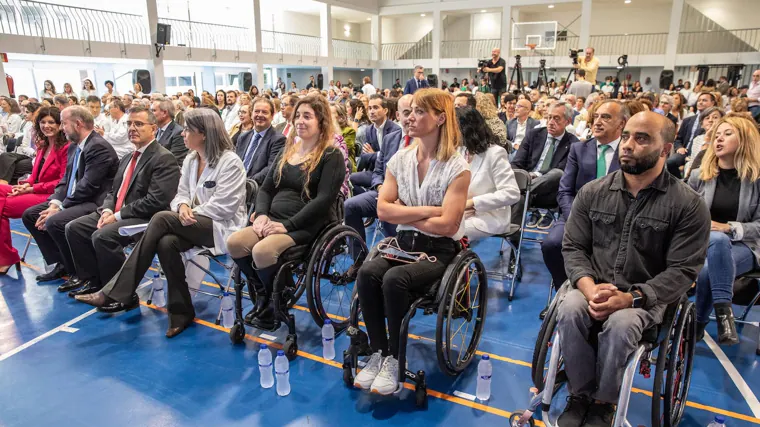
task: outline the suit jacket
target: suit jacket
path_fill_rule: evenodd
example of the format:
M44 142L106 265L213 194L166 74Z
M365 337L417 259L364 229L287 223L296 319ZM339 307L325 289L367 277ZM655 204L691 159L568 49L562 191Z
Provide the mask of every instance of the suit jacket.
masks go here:
M402 130L397 130L385 136L382 149L379 151L376 159L372 177L371 185L373 188L384 183L385 171L387 163L396 153L401 146L402 138Z
M510 224L511 214L511 206L518 202L520 198L520 192L512 168L509 163L507 151L502 147L492 144L485 153L476 155L470 165L471 179L468 191L468 199L473 199L475 211L474 215L466 217L466 221L471 223L477 229L490 234L499 234L506 233Z
M287 126L288 122L287 120L275 125L273 125L274 130L283 135L287 138L287 135L284 134L285 129ZM295 130L293 126L291 126L291 132Z
M760 180L752 182L746 180L742 180L740 190L739 203L736 222L728 223L734 227L735 233L731 236L733 241L740 241L747 245L752 251L756 258L756 262L760 262ZM699 178L699 169L692 171L688 181L689 186L702 196L708 208L710 208L713 202L716 188L716 179L708 181L704 181Z
M265 133L259 143L250 166L246 173L247 177L253 179L261 186L269 169L284 146L287 138L273 127L270 127ZM236 148L236 152L242 161L245 159L245 154L254 137L255 132L251 131L239 138Z
M545 146L548 132L548 128L540 128L527 133L525 138L521 144L512 161L512 167L516 169L520 169L531 172L537 167ZM552 169L564 169L571 144L578 141L577 137L566 131L563 137L556 146L550 165Z
M68 189L78 144L69 144L66 170L65 174L56 187L49 200L59 200L64 208L90 202L100 206L111 188L118 165L119 159L111 144L93 130L86 140L84 149L79 157L79 164L76 175L76 183L73 197L67 197Z
M597 178L596 173L597 151L597 142L594 137L586 141L573 143L570 147L570 151L567 160L563 175L560 182L557 199L564 220L567 221L570 214L574 198L583 186ZM618 156L618 150L615 150L612 161L608 168L608 173L614 172L620 168Z
M420 84L419 88L418 88L414 78L410 78L406 83L404 90L404 94L412 94L417 90L423 88L429 88L430 86L427 80L428 79L423 79L420 83Z
M365 142L369 144L375 152L371 153L362 153L360 156L359 168L370 170L374 170L376 160L378 153L381 149L379 142L377 138L377 133L373 124L371 124L364 130L364 136ZM383 140L385 144L387 136L391 133L402 130L400 126L389 118L388 117L383 129Z
M690 143L693 138L697 135L696 133L692 134L692 129L694 125L694 121L697 120L697 115L693 115L683 119L680 127L678 131L677 136L674 143L674 151L680 148L686 148ZM697 130L699 132L699 126Z
M518 118L514 118L507 123L507 138L510 142L514 142L516 135L518 124ZM531 117L526 118L526 133L525 138L529 137L528 136L528 132L532 130L539 122Z
M180 169L173 154L154 140L139 157L131 179L128 185L123 206L119 212L122 219L135 218L140 218L148 220L155 214L169 208L170 203L177 193L180 174ZM132 156L126 156L121 159L111 190L107 195L101 207L101 211L106 209L114 211L123 180L125 172L131 162Z
M189 150L187 148L184 143L184 139L182 136L182 127L172 120L162 134L161 137L158 141L160 145L167 149L175 156L178 166L181 166Z
M53 149L44 163L40 169L40 167L44 154L43 150L38 149L31 174L29 180L23 181L19 181L19 184L28 183L32 186L33 194L52 194L55 188L61 180L66 170L68 149L70 144L68 143L61 147Z

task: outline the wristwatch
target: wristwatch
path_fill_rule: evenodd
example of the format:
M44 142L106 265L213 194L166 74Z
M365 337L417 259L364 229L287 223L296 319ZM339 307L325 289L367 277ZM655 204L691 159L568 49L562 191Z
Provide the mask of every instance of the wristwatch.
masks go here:
M628 292L628 293L632 295L633 299L632 305L631 308L643 308L644 302L644 297L642 292L637 290L633 290Z

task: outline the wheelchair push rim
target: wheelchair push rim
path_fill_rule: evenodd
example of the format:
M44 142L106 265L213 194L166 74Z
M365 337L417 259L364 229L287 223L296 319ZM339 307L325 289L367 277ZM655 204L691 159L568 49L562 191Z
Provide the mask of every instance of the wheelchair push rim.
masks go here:
M696 337L695 319L696 313L694 304L688 301L681 310L678 321L672 335L673 339L668 352L669 356L667 364L667 375L665 389L665 416L670 418L662 424L666 427L675 426L679 424L685 410L691 379Z

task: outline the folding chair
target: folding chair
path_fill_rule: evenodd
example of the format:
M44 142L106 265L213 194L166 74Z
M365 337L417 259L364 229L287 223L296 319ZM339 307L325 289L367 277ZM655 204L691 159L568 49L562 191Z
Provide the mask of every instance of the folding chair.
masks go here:
M741 315L735 318L735 323L744 324L757 325L757 322L751 322L747 320L748 314L760 299L760 268L738 276L735 280L745 279L742 281L750 286L736 286L734 292L733 304L746 306ZM760 332L758 332L756 354L760 356ZM710 319L715 320L714 315L710 315Z

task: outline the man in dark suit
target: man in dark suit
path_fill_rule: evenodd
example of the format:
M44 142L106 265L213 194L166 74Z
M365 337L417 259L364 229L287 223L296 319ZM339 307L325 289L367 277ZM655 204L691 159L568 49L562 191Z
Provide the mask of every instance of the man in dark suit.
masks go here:
M696 106L697 110L697 114L683 119L674 144L674 153L667 160L667 169L673 176L681 178L682 174L680 167L684 166L686 162L686 158L690 155L692 140L699 134L700 126L699 124L702 111L706 108L711 107L716 105L716 98L712 93L706 92L699 95Z
M180 174L180 169L172 153L157 142L155 136L156 118L151 111L143 107L135 107L130 111L127 123L129 140L135 147L134 153L121 159L112 187L101 207L96 211L72 221L66 228L66 236L73 258L76 271L67 281L67 288L71 290L68 295L72 297L96 292L118 272L125 260L124 247L136 240L134 236L122 236L119 232L120 227L148 223L153 215L168 208L177 191Z
M594 124L592 129L593 137L587 141L574 143L570 146L570 150L564 172L560 182L557 199L561 215L542 242L541 247L545 263L552 276L554 286L557 290L567 279L562 251L562 243L565 224L569 216L575 196L585 184L619 169L618 147L625 124L630 117L630 113L626 105L616 100L605 100L596 108Z
M416 65L414 71L414 77L407 81L404 90L404 95L411 94L422 88L426 88L430 87L428 82L424 75L424 68L420 65Z
M368 114L369 119L372 123L372 126L367 127L364 132L365 141L362 148L362 152L357 168L362 171L351 174L350 179L354 187L354 194L359 194L363 193L365 189L371 187L372 183L372 174L374 170L378 152L381 150L388 135L401 130L400 126L391 120L388 116L389 111L387 101L382 95L373 95L369 97Z
M530 131L520 146L512 161L512 168L521 169L529 173L533 179L530 187L532 200L528 201L530 207L551 209L556 207L557 193L559 185L567 159L570 144L579 140L573 135L565 131L573 116L573 107L569 104L560 102L555 104L550 110L547 117L547 127ZM539 219L538 213L534 210L531 214L531 219L527 226L538 226L542 229L549 229L553 222L553 214L550 210ZM521 205L513 211L513 220L519 218L523 209Z
M236 149L237 154L243 161L248 178L252 178L261 186L270 168L285 144L287 138L271 126L275 108L272 101L264 98L258 98L253 106L253 115L254 129L239 139Z
M71 142L68 153L66 172L48 201L29 208L22 214L22 221L34 238L48 265L57 264L51 272L37 276L38 281L54 280L74 272L75 267L65 234L65 227L73 220L93 212L101 205L108 191L111 187L118 164L118 158L111 144L94 131L94 119L86 107L72 106L61 112L61 120L64 133ZM62 292L69 289L58 289Z
M289 134L294 128L292 124L291 125L293 111L298 99L296 96L287 95L282 97L281 102L281 109L282 115L285 120L274 127L276 131L282 134L287 138Z
M530 131L534 129L538 122L530 116L532 105L529 100L523 99L517 101L515 105L515 118L514 118L507 122L507 140L512 143L514 150L518 150L522 142L526 137Z
M175 113L175 109L171 100L165 99L157 100L152 103L151 110L157 121L157 128L155 138L159 144L171 152L175 157L180 168L189 150L184 143L184 139L182 135L182 127L173 120Z

